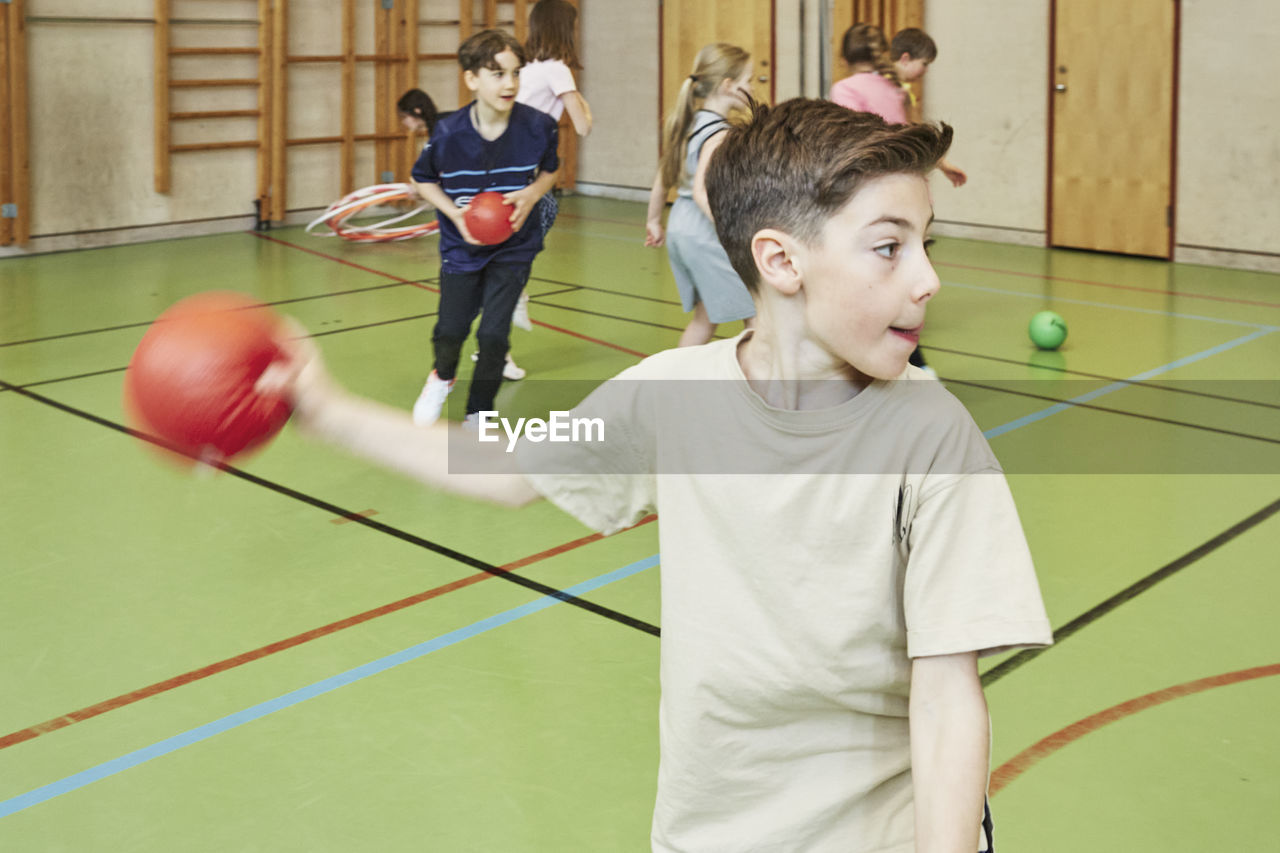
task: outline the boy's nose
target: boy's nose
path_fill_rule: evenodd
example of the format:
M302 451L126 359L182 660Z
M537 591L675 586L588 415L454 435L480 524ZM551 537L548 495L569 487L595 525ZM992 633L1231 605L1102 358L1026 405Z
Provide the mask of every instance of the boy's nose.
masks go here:
M940 290L941 282L931 262L926 258L919 282L916 287L916 299L921 302L925 302L932 298Z

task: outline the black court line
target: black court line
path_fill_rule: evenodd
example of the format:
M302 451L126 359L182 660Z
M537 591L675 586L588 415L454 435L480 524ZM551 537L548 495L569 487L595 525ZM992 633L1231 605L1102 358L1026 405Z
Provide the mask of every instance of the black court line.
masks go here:
M679 306L683 305L680 301L615 290L601 287L560 281L537 276L531 276L531 280L536 280L556 284L575 287L579 289L603 293L662 304Z
M929 345L922 345L922 349L928 352L941 352L980 360L991 361L1070 375L1102 380L1112 383L1118 383L1217 400L1280 410L1280 404L1274 404L1261 401L1215 394L1140 380L1125 379L1060 367L1034 364L1028 361L1012 359Z
M536 294L530 294L529 299L533 300L557 296L566 294L579 292L587 288L581 286L565 283L560 289Z
M1039 400L1056 404L1068 405L1076 408L1123 416L1234 437L1259 441L1272 444L1280 444L1280 438L1276 438L1258 435L1152 415L1107 407L1094 404L1061 399L1050 395L1044 395L965 380L943 378L947 385L971 387L1009 395Z
M399 281L367 287L274 301L260 303L272 307L322 299L339 296L358 294L387 289L436 282L436 278L425 278L412 281ZM42 337L0 343L0 348L61 340L71 338L149 326L156 321L154 317L148 320L113 326L63 333Z
M1239 536L1262 523L1280 511L1280 498L1157 570L1122 590L1054 631L1055 646L1023 650L984 673L981 677L982 686L988 686L1058 645L1072 635L1156 585L1222 547Z
M309 336L314 338L349 332L362 330L429 318L437 316L438 312L433 311L425 313L356 325L349 326L321 331L308 330Z
M540 307L609 319L617 320L633 324L674 331L683 331L683 327L674 326L603 312L594 311L552 303L535 302Z
M521 575L504 571L499 567L429 540L361 515L356 512L258 476L224 463L219 463L216 467L240 479L319 509L333 516L344 517L352 523L359 524L525 588L654 636L660 636L660 629L652 624ZM0 380L0 390L10 390L33 401L172 451L172 447L155 437L66 404Z
M125 372L128 366L113 368L26 383L18 385L0 382L0 394L5 391L23 389ZM328 330L309 332L309 336L315 338L418 320L436 316L438 312L420 314Z

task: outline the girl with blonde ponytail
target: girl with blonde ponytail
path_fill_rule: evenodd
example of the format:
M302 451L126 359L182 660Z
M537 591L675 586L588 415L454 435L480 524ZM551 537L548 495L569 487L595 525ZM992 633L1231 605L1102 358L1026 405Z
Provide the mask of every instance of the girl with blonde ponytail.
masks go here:
M749 292L733 269L717 237L704 184L707 165L729 126L726 116L733 110L750 106L751 57L745 50L725 43L713 43L699 51L691 74L683 81L675 106L665 121L661 160L649 199L645 246L667 245L669 259L685 311L695 314L679 341L680 346L704 344L712 338L718 324L742 320L749 327L756 310ZM665 233L660 219L670 188L679 187Z

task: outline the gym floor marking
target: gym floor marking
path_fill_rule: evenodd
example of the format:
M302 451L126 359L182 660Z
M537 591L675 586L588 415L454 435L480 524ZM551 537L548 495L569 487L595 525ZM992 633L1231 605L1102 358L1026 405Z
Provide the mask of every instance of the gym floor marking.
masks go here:
M563 595L548 595L350 670L151 745L4 801L0 801L0 819L5 817L235 728L453 645L566 601ZM564 594L577 597L656 566L658 561L655 555L570 587Z
M1003 764L992 773L989 792L993 796L1037 763L1082 737L1112 723L1169 701L1213 689L1261 678L1280 675L1280 663L1277 663L1203 678L1146 694L1091 715L1037 742Z
M1196 293L1162 291L1157 289L1055 276L1028 272L974 266L950 262L935 262L935 266L942 266L1014 276L1033 278L1050 281L1056 281L1152 294L1166 297L1202 299L1226 303L1248 305L1271 308L1280 308L1280 303L1258 301Z

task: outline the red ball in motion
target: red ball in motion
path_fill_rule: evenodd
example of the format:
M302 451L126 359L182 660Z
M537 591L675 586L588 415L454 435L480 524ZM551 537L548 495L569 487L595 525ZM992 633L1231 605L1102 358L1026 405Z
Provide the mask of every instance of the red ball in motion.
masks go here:
M499 192L487 191L476 194L464 212L464 221L468 230L474 238L486 245L495 245L503 242L513 234L510 218L514 209Z
M165 311L145 333L132 358L124 382L124 402L142 431L154 434L180 453L210 462L230 460L265 443L281 429L292 411L288 402L279 396L255 392L254 384L271 363L286 356L279 343L285 335L279 315L245 295L231 292L208 292L185 298Z

